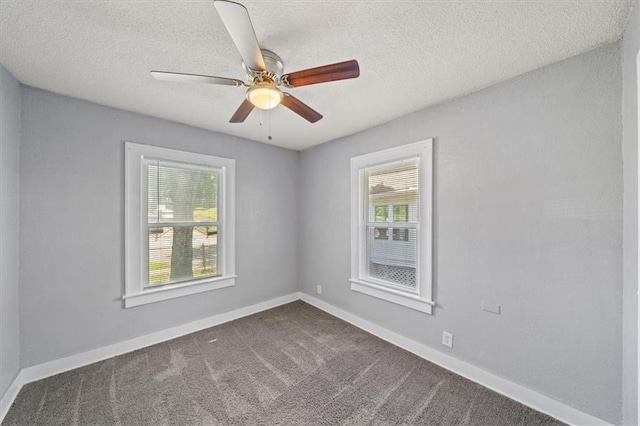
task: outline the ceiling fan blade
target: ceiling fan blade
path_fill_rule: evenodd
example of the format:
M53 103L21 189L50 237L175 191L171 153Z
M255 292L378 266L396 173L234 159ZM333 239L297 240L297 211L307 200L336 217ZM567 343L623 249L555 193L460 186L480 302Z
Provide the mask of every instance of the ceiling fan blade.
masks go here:
M288 93L283 93L283 98L281 104L299 115L308 121L314 123L318 121L324 117L316 111L293 96Z
M214 4L226 28L237 48L246 66L254 70L260 71L266 69L264 61L257 39L256 35L247 10L243 5L231 1L223 0L215 0Z
M355 60L348 61L322 66L295 72L283 75L282 79L288 87L296 87L327 82L355 78L359 77L360 73L359 68L359 63Z
M245 99L237 110L231 118L229 122L232 123L240 123L244 122L247 117L251 112L254 108L254 105L246 99Z
M200 83L224 85L237 86L245 85L243 81L236 79L212 76L192 74L158 71L151 71L151 75L158 80L185 83Z

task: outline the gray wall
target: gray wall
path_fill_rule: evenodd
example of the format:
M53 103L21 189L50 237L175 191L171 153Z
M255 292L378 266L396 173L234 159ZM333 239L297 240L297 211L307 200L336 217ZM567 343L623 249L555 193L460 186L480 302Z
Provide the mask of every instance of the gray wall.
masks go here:
M20 275L21 367L26 367L232 310L296 291L297 279L298 175L300 153L109 108L29 88L22 88L22 136L20 156L21 199L20 254ZM237 284L233 287L123 310L124 244L124 140L232 158L236 159L237 211Z
M19 151L20 129L20 85L4 67L0 64L0 399L18 373L20 352L18 300L18 235L19 213Z
M622 70L623 92L623 153L624 175L623 268L624 285L623 290L623 412L624 424L637 425L638 421L638 301L637 293L638 289L638 91L637 84L638 74L636 58L640 49L640 6L636 4L627 25L623 40L623 65Z
M4 69L0 69L2 101L2 295L2 361L1 394L17 371L19 347L22 368L224 312L295 291L299 276L301 291L315 295L315 285L323 284L323 300L615 424L622 420L620 379L624 377L625 423L635 423L636 328L634 241L626 235L638 225L632 218L637 194L637 127L628 125L637 115L635 68L628 59L638 51L638 12L636 8L622 45L618 43L592 51L459 99L402 118L367 131L299 153L84 102L29 88L22 88L22 137L20 149L20 346L18 342L17 281L18 159L20 108L19 85ZM235 158L237 162L237 286L229 288L124 310L121 301L124 274L123 235L124 140ZM439 306L432 317L349 290L349 160L353 156L430 137L435 137L435 293ZM625 344L622 348L622 153L625 160ZM500 317L480 310L483 299L492 299L503 305ZM443 329L456 335L452 351L439 345ZM622 109L626 125L622 145ZM620 70L621 48L626 58Z
M372 129L304 151L301 163L301 291L315 296L317 284L323 285L322 299L361 317L613 423L621 422L622 200L621 113L621 46L618 42L569 59L450 102L397 119ZM349 213L350 209L349 168L350 157L435 136L435 296L439 306L431 316L351 291L349 285L350 268ZM490 298L503 306L501 316L481 311L481 300ZM454 347L451 351L439 344L443 329L454 334Z

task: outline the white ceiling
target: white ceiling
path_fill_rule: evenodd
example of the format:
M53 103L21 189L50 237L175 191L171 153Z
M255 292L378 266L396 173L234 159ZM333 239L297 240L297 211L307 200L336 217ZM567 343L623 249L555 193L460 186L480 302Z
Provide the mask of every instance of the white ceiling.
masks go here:
M110 106L298 150L366 129L414 111L474 91L620 38L634 0L601 0L325 1L294 0L282 1L241 0L249 12L261 47L274 51L284 59L285 73L351 59L358 59L362 75L355 79L290 89L291 93L325 116L313 125L281 106L262 116L256 108L242 125L227 122L244 98L244 88L238 87L161 82L149 76L152 69L244 79L241 60L211 1L58 1L0 0L0 61L23 84ZM267 141L270 127L273 141Z

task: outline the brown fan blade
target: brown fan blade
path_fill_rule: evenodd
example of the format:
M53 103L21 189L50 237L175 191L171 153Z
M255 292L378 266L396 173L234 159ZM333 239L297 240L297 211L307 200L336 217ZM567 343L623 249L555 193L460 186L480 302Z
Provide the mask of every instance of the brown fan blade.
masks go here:
M359 77L360 74L358 61L354 60L327 65L286 74L281 77L285 85L292 87L296 87L327 82L355 78Z
M193 74L159 71L151 71L152 76L158 80L185 83L200 83L224 85L239 86L244 85L243 81L237 79L213 76Z
M237 110L231 118L229 122L232 123L239 123L244 122L247 117L251 112L254 108L254 105L246 99L245 99Z
M314 123L318 121L323 118L323 116L293 96L288 93L283 93L283 98L281 104L299 115L308 121Z

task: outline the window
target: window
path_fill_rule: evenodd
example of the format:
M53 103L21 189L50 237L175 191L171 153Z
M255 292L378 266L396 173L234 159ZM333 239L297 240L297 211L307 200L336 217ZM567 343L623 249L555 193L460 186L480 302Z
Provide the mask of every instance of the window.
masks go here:
M234 197L235 161L229 159L131 143L126 143L126 232L126 265L125 306L130 307L230 286L235 284L234 215Z
M351 285L352 290L360 292L430 314L435 304L432 297L432 139L424 141L352 158L351 162L352 184L352 262Z

